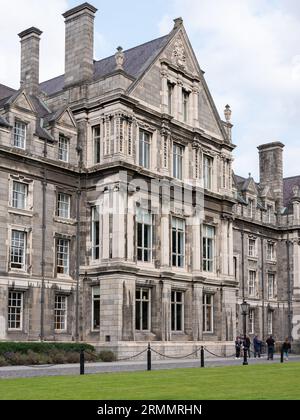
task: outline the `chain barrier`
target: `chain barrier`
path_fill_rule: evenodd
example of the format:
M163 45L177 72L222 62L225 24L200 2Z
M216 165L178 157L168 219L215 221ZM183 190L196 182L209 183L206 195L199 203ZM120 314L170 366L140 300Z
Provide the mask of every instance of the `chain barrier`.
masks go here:
M166 358L175 359L183 359L191 356L195 354L202 349L200 348L196 349L195 351L187 355L179 356L169 356L161 353L151 348L151 352L152 351L157 354Z
M116 362L124 361L129 360L130 360L139 356L144 353L149 349L147 347L146 349L137 354L130 357L119 359L113 360Z
M216 357L221 358L231 358L235 356L237 354L235 353L233 354L228 356L224 355L225 356L219 355L218 355L210 351L205 347L204 346L204 350L208 352L210 354Z

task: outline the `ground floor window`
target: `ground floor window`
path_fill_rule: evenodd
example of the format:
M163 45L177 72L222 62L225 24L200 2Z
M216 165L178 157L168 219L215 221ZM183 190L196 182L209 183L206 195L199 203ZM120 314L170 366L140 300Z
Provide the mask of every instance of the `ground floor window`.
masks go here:
M136 330L141 331L149 331L150 329L150 290L146 288L137 288L136 291Z
M203 297L203 332L213 332L213 295L209 294L204 294Z
M267 316L267 328L268 334L273 334L273 313L272 311L268 311Z
M8 307L8 329L15 330L22 330L23 316L23 292L19 292L11 291L9 292Z
M92 327L93 331L99 331L100 329L100 288L99 286L97 287L93 287L92 290Z
M55 330L60 331L65 331L67 328L67 297L63 295L56 295L55 298L55 307L54 316L55 326Z
M182 331L183 329L184 304L183 292L176 291L172 291L171 294L171 327L172 331Z

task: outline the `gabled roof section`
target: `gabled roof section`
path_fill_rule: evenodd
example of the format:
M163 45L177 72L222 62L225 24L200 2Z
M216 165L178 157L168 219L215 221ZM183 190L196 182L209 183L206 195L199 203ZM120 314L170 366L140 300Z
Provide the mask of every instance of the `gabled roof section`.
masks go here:
M283 179L283 205L287 208L289 204L294 195L293 190L297 185L300 189L300 175L298 176L297 176L286 178Z
M10 127L10 125L5 118L6 117L4 117L0 115L0 126L8 128Z
M68 106L63 106L65 107L61 108L55 112L49 114L45 116L45 121L49 124L51 124L57 122L61 122L64 124L70 125L74 127L75 129L77 126L76 121L73 116L72 112Z
M20 90L14 92L10 97L2 99L0 102L0 107L3 107L9 105L15 105L19 106L19 107L30 111L34 113L36 113L36 111L30 96L26 93L24 89L20 89Z
M16 90L2 84L0 84L0 100L4 98L7 98L13 95L16 91Z

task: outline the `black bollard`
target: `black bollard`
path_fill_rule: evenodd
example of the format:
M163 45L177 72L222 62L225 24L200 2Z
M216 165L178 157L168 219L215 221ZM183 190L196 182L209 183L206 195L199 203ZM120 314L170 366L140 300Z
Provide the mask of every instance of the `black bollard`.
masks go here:
M149 342L148 346L147 355L147 370L150 371L151 371L151 347Z
M248 349L246 348L244 348L244 356L243 365L248 365L247 356Z
M84 375L84 362L85 364L84 355L84 351L82 348L80 351L80 375Z
M201 346L200 354L201 368L204 368L205 364L204 366L204 348L205 347Z
M281 350L281 354L280 363L284 363L284 355L283 350Z

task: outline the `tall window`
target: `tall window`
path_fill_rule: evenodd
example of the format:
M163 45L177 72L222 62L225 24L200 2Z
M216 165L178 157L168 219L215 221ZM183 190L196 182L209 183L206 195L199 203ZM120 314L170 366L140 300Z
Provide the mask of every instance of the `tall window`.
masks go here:
M23 293L21 292L10 291L9 293L8 304L8 329L13 330L22 330L23 325Z
M213 168L213 158L207 155L204 155L203 158L203 178L204 188L208 190L211 190L212 188Z
M173 109L173 97L174 85L172 83L168 82L168 111L169 115L172 115Z
M152 215L148 212L142 209L138 208L136 217L137 225L137 260L139 261L150 262L152 259Z
M93 207L92 208L92 227L91 231L92 249L92 256L93 260L99 260L100 258L100 221L99 206L95 206Z
M209 294L203 294L203 332L213 332L214 328L213 327L213 295Z
M70 195L63 193L58 193L57 198L57 216L65 219L69 219L70 217L70 203L71 199Z
M272 223L273 207L270 205L268 205L267 208L267 223Z
M25 270L26 250L26 233L22 231L14 230L12 230L11 235L11 239L10 262L10 268L13 269L18 269Z
M273 299L275 295L275 274L273 273L268 273L268 299Z
M69 161L69 139L62 135L59 136L58 153L58 158L60 161L67 162Z
M248 293L250 297L254 297L256 293L256 271L252 270L249 271L248 288Z
M173 175L175 178L182 179L182 175L183 171L182 172L183 164L183 158L184 148L181 146L177 144L174 144L173 147Z
M238 275L238 261L236 256L234 256L233 259L233 265L234 273L234 277L237 281Z
M268 242L267 245L267 259L272 261L275 260L275 247L274 243Z
M185 221L182 219L177 218L173 217L172 220L172 265L176 267L184 267L185 249Z
M57 239L57 251L56 249L57 255L57 274L64 274L68 275L69 273L69 240L63 239Z
M67 297L63 295L56 295L55 298L54 320L54 329L57 331L65 331L67 328Z
M25 149L26 145L26 130L27 128L25 123L18 121L16 121L14 127L14 146L18 148Z
M249 334L254 334L255 317L255 311L254 309L250 309L249 312Z
M211 226L204 225L203 228L203 250L202 248L203 256L203 270L209 272L213 272L214 270L214 259L215 249L214 251L215 243L215 228Z
M256 257L256 239L249 239L248 246L248 255L251 257Z
M250 199L248 199L248 217L253 218L254 216L254 200Z
M149 169L150 167L150 150L151 138L151 134L143 130L139 130L139 165L143 166L145 168Z
M183 116L183 121L187 123L188 122L189 114L188 116L189 100L189 92L188 92L185 90L183 90L182 93L182 98Z
M136 330L141 331L149 331L150 329L150 290L145 288L137 288L136 291Z
M92 330L95 331L99 331L100 329L100 287L98 286L92 288Z
M28 185L26 184L15 181L13 181L12 202L12 207L18 209L26 209L27 205L28 189Z
M101 132L100 125L99 125L92 127L93 137L94 155L94 163L96 164L100 163L101 149Z
M184 322L183 320L184 314L184 297L183 292L173 291L171 293L171 330L174 331L182 331Z
M267 333L271 335L272 333L273 335L273 311L268 311L267 314Z

